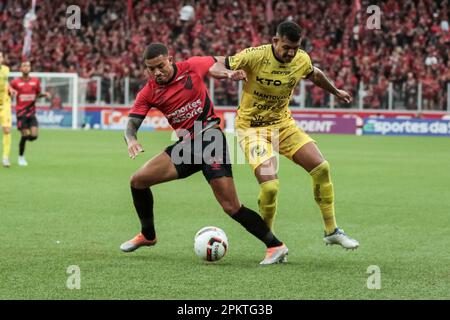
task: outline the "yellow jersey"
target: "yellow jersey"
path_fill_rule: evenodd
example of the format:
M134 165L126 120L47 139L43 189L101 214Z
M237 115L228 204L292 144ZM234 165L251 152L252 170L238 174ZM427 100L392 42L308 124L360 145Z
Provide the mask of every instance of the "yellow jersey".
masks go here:
M310 58L308 54L302 50L298 50L293 60L287 64L276 59L271 43L257 47L252 47L245 49L236 55L227 57L225 62L228 69L235 70L241 69L246 71L248 81L244 82L242 96L238 110L236 122L239 126L250 127L260 127L275 126L291 119L291 113L288 106L294 89L301 79L309 75L313 70L313 66Z
M10 71L9 67L5 66L6 65L1 65L0 68L0 108L1 108L8 103L9 103L8 84L9 71Z

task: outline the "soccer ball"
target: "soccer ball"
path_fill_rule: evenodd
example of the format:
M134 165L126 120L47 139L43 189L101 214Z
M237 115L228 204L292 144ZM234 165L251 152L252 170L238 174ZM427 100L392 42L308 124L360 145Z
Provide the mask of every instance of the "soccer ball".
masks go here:
M208 226L201 229L197 232L194 238L194 250L197 256L207 261L216 261L221 259L226 254L228 247L228 240L226 235L224 231L217 227L212 226Z

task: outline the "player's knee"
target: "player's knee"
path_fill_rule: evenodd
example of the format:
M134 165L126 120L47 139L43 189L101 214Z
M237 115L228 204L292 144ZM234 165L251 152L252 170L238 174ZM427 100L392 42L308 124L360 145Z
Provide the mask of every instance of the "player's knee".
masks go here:
M328 174L330 171L330 165L328 161L324 160L320 165L324 165L322 167L323 172L326 172Z
M272 180L264 182L260 184L260 189L261 193L260 194L260 198L263 197L266 201L270 203L275 201L279 190L279 181L277 178L276 180Z
M330 164L325 160L309 172L313 179L319 182L323 182L330 181Z
M135 173L130 177L130 186L137 189L143 189L148 188L155 184L154 179L150 176L143 174L139 171Z
M130 186L137 189L145 188L146 187L143 182L143 180L140 174L136 173L134 173L130 178Z
M7 127L3 127L3 133L6 134L10 134L11 132L11 128Z
M225 212L229 215L232 215L236 213L240 209L240 205L238 202L229 200L225 200L220 203L224 211Z

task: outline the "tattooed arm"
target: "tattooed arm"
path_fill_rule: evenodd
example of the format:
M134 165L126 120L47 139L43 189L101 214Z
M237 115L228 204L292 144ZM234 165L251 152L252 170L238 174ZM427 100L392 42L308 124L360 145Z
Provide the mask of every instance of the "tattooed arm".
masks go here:
M347 103L351 102L352 98L349 93L343 90L340 90L334 86L334 85L323 72L319 68L315 67L312 73L306 78L310 80L316 85L330 93L334 95L341 100Z
M144 119L137 118L133 117L128 117L128 120L125 131L124 136L126 142L128 147L128 151L130 158L135 159L137 155L141 152L145 152L142 146L138 143L137 138L137 132L142 123Z

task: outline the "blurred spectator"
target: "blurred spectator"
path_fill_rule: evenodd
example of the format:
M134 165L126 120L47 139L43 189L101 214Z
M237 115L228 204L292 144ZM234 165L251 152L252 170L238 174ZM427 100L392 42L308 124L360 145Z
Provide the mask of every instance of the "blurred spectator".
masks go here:
M406 98L405 96L406 105L406 109L413 110L417 109L417 99L418 89L417 82L412 72L408 72L407 79L405 85L405 92Z
M50 102L50 109L55 110L61 110L63 109L62 100L59 94L52 94L52 96Z

